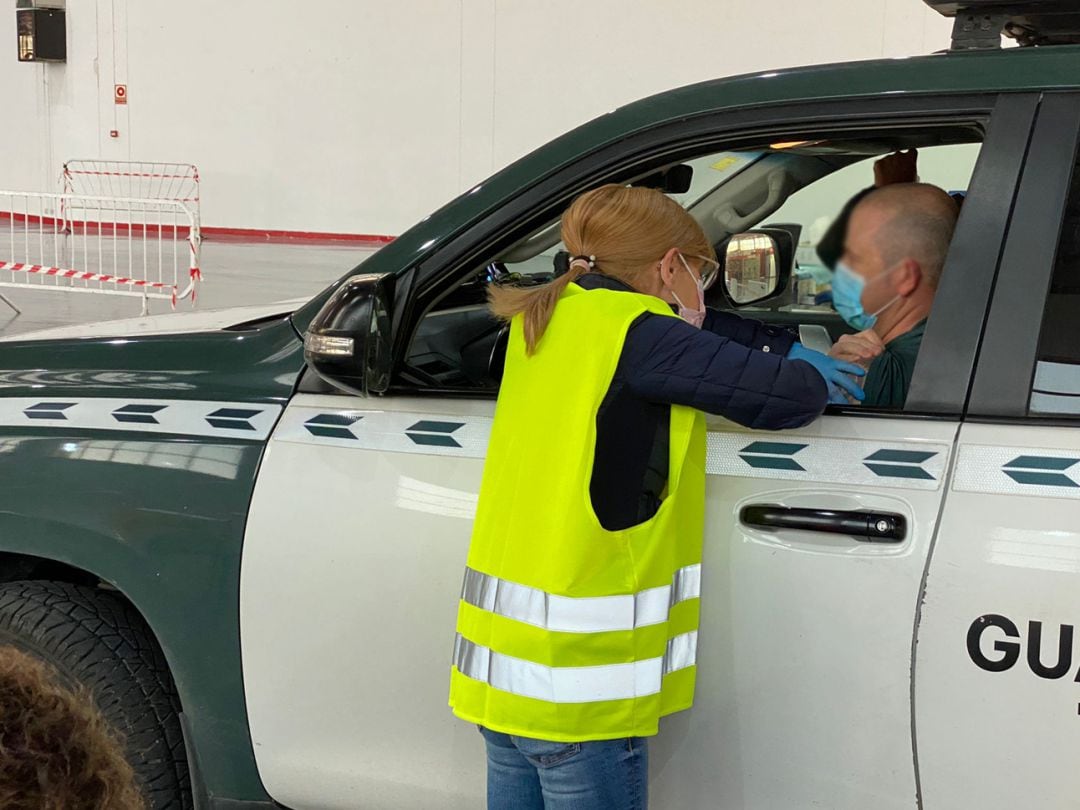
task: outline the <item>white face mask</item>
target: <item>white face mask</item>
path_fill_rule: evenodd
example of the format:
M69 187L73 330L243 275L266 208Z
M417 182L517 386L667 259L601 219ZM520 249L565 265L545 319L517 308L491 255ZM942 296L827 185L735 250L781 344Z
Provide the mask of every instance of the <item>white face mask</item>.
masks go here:
M679 308L679 316L692 325L700 329L705 319L706 311L704 296L704 284L701 278L695 275L680 252L679 259L683 266L694 280L697 289L698 309L692 309L683 304L672 288L672 294Z

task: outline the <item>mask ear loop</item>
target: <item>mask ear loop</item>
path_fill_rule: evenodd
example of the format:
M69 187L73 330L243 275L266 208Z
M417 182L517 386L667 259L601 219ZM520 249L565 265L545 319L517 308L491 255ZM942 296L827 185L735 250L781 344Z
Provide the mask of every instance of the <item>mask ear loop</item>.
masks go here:
M695 310L687 307L682 301L673 287L671 289L672 296L675 300L675 304L682 310L701 313L705 312L704 293L704 285L702 279L698 276L694 274L685 258L681 252L679 252L679 258L684 268L694 281L699 293L699 302L701 309Z
M896 296L873 313L868 316L876 319L879 315L894 304L899 300L904 297L902 294L897 294ZM898 267L901 265L898 263L870 282L871 283L876 282L889 274Z
M678 254L681 263L684 268L699 287L704 291L704 282L703 277L699 274L696 275L689 265L681 251Z
M902 295L897 295L887 303L881 307L876 311L874 313L870 313L870 317L877 318L879 315L890 307L903 297Z

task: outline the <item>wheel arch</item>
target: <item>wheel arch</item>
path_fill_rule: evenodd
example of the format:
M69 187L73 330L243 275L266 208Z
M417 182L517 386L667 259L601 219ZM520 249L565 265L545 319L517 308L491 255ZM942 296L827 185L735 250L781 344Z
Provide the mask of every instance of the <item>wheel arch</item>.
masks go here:
M145 624L152 638L165 657L171 675L173 671L173 665L158 634L134 600L99 573L61 560L35 554L7 551L0 551L0 584L29 581L60 582L106 590L115 598L123 601ZM208 795L199 764L199 756L193 740L190 723L184 711L184 696L177 686L177 698L180 704L179 724L183 735L191 790L198 808L210 807Z
M0 551L0 584L21 580L45 580L65 582L78 585L97 586L105 586L117 591L137 612L137 608L128 597L109 585L99 576L90 571L47 557L21 553Z
M47 580L102 588L121 598L141 617L164 656L173 679L181 709L180 719L197 808L215 808L220 801L231 801L235 807L269 807L269 797L259 778L252 750L241 677L238 621L239 537L235 549L235 582L229 587L219 587L233 565L228 564L202 582L168 573L162 560L147 554L146 537L132 543L114 526L97 528L58 518L44 519L0 512L0 581ZM206 601L232 600L234 591L236 602L226 616L218 614L212 628L207 628ZM231 665L235 670L235 683L221 675ZM222 748L232 753L222 764Z

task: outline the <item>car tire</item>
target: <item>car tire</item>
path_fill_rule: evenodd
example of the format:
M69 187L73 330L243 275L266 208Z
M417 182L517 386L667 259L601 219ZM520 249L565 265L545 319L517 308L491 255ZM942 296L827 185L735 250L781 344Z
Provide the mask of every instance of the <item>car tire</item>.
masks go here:
M179 713L179 699L163 653L142 617L124 599L106 590L52 581L19 581L0 584L0 644L11 644L53 666L68 685L87 687L108 723L118 732L150 810L189 810L194 806Z

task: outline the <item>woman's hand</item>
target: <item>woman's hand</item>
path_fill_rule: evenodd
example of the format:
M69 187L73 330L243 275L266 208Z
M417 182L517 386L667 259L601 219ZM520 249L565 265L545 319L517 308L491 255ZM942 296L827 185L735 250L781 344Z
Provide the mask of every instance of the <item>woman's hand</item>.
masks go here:
M852 400L861 401L865 395L855 377L862 377L865 373L864 369L856 365L805 347L802 343L796 341L788 352L787 359L807 362L819 372L826 382L829 393L829 403L845 404Z

